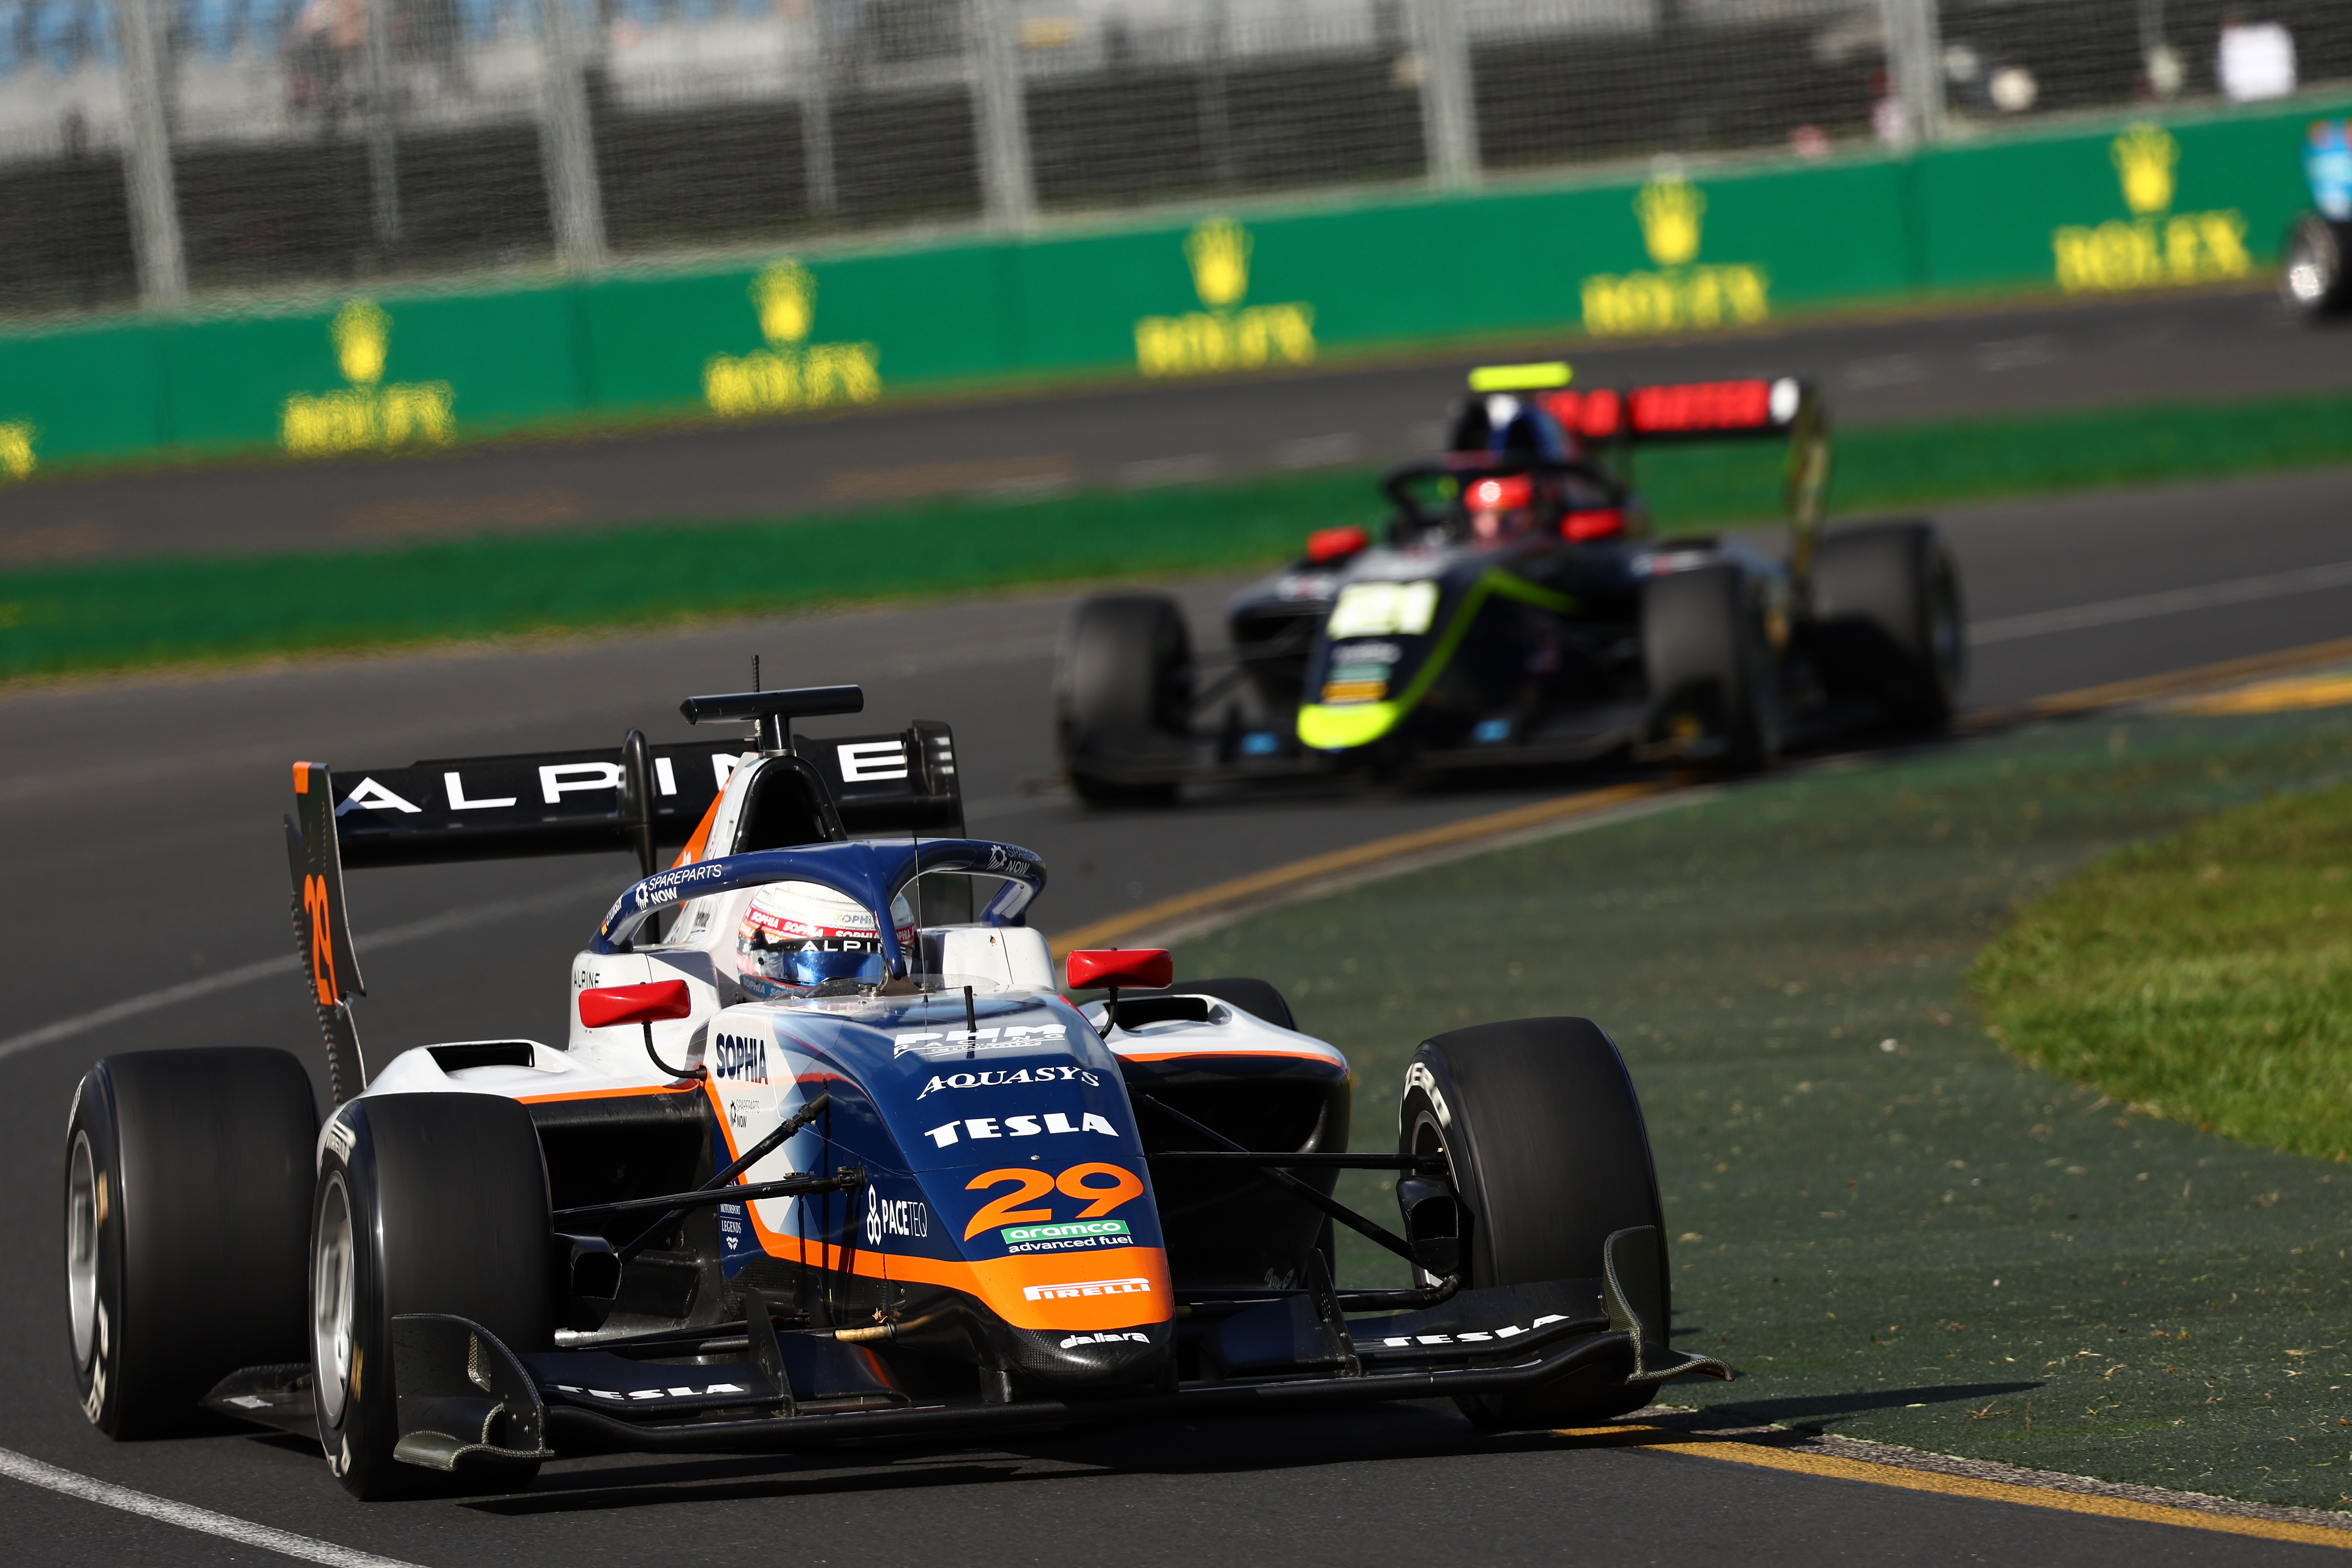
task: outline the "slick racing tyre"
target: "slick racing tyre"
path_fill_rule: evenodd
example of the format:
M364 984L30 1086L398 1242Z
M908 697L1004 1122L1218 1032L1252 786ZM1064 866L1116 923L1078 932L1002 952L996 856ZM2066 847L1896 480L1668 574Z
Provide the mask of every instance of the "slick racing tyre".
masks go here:
M1125 595L1091 598L1076 607L1057 653L1055 686L1056 738L1065 765L1081 799L1096 803L1168 801L1177 793L1172 778L1152 777L1181 767L1191 719L1191 658L1186 627L1177 604L1162 595Z
M1463 1284L1475 1289L1601 1276L1607 1237L1622 1229L1654 1226L1659 1235L1657 1300L1670 1319L1670 1285L1662 1209L1643 1118L1622 1059L1608 1036L1587 1018L1552 1017L1486 1024L1435 1037L1419 1046L1408 1068L1400 1111L1400 1152L1444 1157L1469 1239ZM1601 1365L1534 1391L1462 1399L1464 1412L1483 1424L1517 1426L1612 1416L1645 1405L1651 1392L1622 1386L1622 1373Z
M329 1122L322 1146L311 1224L310 1339L319 1436L332 1468L352 1493L365 1500L466 1491L520 1489L536 1475L538 1462L467 1459L450 1475L394 1459L399 1433L391 1338L394 1317L416 1311L454 1315L485 1327L513 1352L546 1349L553 1324L550 1202L541 1147L526 1108L500 1097L466 1093L368 1096L347 1102Z
M1907 520L1839 530L1822 540L1816 558L1812 588L1816 633L1824 678L1834 689L1875 698L1898 726L1931 730L1948 722L1956 709L1966 674L1966 631L1957 571L1933 523Z
M1764 767L1780 748L1780 666L1749 583L1736 566L1719 563L1654 578L1644 586L1642 613L1643 656L1652 705L1650 731L1653 741L1678 742L1693 760L1713 761L1738 773Z
M204 1420L197 1401L223 1378L242 1367L304 1361L304 1259L317 1114L310 1084L299 1060L281 1050L232 1047L142 1052L106 1058L91 1067L76 1091L66 1147L66 1258L69 1336L79 1396L89 1420L111 1437L128 1439L185 1430Z
M2347 277L2347 252L2352 249L2352 222L2333 221L2317 214L2306 214L2291 228L2284 249L2280 288L2287 306L2309 318L2352 310L2352 277Z

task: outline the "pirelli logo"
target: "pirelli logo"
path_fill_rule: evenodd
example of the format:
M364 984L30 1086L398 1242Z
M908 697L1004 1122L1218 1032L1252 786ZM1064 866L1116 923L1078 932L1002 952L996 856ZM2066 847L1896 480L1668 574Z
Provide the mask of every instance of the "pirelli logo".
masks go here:
M1140 1278L1125 1279L1028 1286L1024 1289L1024 1297L1030 1301L1037 1301L1135 1294L1150 1294L1152 1288L1150 1280Z

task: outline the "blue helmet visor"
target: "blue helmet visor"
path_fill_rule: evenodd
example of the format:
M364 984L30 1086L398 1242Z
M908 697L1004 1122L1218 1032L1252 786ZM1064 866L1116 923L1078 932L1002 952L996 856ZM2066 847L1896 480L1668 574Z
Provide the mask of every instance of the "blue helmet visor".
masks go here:
M770 942L755 940L746 955L756 960L759 976L780 986L810 987L829 980L845 978L878 984L889 977L879 937L832 936L803 939L782 938Z

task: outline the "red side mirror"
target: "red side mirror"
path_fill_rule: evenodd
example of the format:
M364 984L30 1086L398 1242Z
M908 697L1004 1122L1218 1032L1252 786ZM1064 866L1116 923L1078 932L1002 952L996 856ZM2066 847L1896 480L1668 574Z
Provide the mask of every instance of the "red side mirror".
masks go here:
M1172 957L1167 950L1138 949L1134 950L1083 950L1071 952L1067 958L1067 985L1074 990L1104 987L1164 988L1172 983Z
M1365 529L1353 525L1317 530L1309 533L1306 546L1307 560L1318 564L1356 554L1363 551L1369 543L1369 534Z
M643 984L585 989L579 994L578 1007L582 1024L592 1028L656 1022L686 1017L693 1011L689 988L682 979Z

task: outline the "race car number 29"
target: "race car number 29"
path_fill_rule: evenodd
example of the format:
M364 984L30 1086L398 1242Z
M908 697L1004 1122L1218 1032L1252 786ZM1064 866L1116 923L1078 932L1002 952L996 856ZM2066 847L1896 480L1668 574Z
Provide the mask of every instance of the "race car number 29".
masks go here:
M1075 1217L1083 1220L1097 1219L1142 1194L1144 1186L1135 1174L1118 1166L1099 1162L1074 1165L1053 1176L1034 1169L1003 1168L982 1173L967 1184L967 1190L980 1191L1010 1184L1014 1189L985 1203L962 1231L966 1240L992 1227L1034 1223L1050 1223L1055 1218L1050 1207L1022 1207L1055 1192L1083 1204Z

